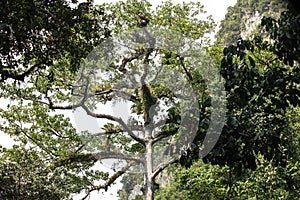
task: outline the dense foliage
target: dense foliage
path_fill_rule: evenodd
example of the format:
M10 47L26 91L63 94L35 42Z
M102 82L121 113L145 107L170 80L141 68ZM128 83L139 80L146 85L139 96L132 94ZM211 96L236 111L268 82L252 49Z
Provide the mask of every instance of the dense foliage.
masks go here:
M0 97L8 104L0 108L0 130L15 139L15 145L11 148L0 148L0 199L71 199L74 194L85 192L87 199L92 191L107 190L122 176L123 189L118 192L120 199L128 199L135 185L139 184L146 199L158 199L295 199L300 196L300 175L299 170L300 150L300 19L295 2L239 0L235 6L229 8L217 36L217 42L209 47L205 36L213 30L214 24L210 17L203 19L203 6L199 3L175 4L168 0L155 9L146 0L130 0L96 6L90 2L34 0L10 1L0 2ZM171 51L138 45L130 52L119 57L108 57L100 64L107 65L107 74L96 82L85 74L86 70L93 75L96 51L90 56L91 50L101 43L104 50L110 38L124 32L132 33L133 39L154 42L146 28L168 32L170 43L183 42L170 33L172 31L191 39L190 49L202 46L209 54L223 79L227 98L226 121L218 142L211 152L203 158L200 149L210 122L212 101L205 77L192 65L190 60ZM191 144L166 147L181 133L181 112L176 94L171 92L166 85L144 81L150 67L156 61L165 71L164 77L177 79L173 71L182 75L173 85L188 82L187 86L196 90L199 112L192 116L199 121L197 135ZM88 131L78 131L66 115L79 106L89 115L99 119L111 120L105 122L99 133L93 135ZM96 113L97 103L106 104L125 95L131 103L131 117L127 125L121 118L103 113ZM101 159L125 157L129 161L127 165L111 174L101 171ZM164 155L181 152L180 156L160 163L153 169L144 163L153 162L151 151L165 149ZM162 123L154 123L152 106L159 102L167 105L167 119ZM261 20L251 36L240 38L247 28L248 20L257 13ZM128 70L141 75L141 80L125 79L130 88L123 86L122 77L128 78ZM143 174L135 174L128 170L134 167L141 162L147 171ZM208 58L201 54L202 63L209 64ZM155 129L149 125L156 126L156 135L148 134ZM165 179L171 180L171 184L162 184ZM140 35L136 34L137 29L145 31ZM87 68L79 68L83 62ZM136 199L143 198L137 194Z
M153 158L152 151L160 153L159 148L164 148L168 138L181 134L182 129L179 129L181 115L176 90L170 93L167 87L159 83L148 83L143 79L149 79L154 72L159 74L161 69L147 69L155 62L164 68L162 78L173 76L172 71L182 75L186 73L190 79L185 83L197 86L192 79L196 70L189 66L188 55L179 59L179 55L166 49L154 48L139 44L123 55L113 54L120 49L111 46L108 37L123 33L132 34L135 40L153 41L154 37L150 35L147 29L141 29L140 36L136 32L136 28L158 29L176 32L179 37L188 37L192 41L184 41L176 50L185 47L185 42L206 45L205 34L212 30L213 23L210 17L203 19L198 18L203 14L203 6L199 3L173 4L170 0L153 10L149 1L131 1L94 6L90 3L81 3L72 8L70 3L64 1L50 2L46 1L38 2L33 1L30 8L27 1L20 4L13 2L6 2L7 12L12 12L13 20L26 21L18 27L10 27L16 33L22 31L17 28L22 27L32 34L9 37L13 33L7 29L2 29L1 35L11 44L9 50L3 44L3 64L2 70L1 96L12 103L1 109L1 117L3 121L0 127L2 131L15 139L16 145L11 149L2 149L3 164L4 171L3 178L13 184L1 188L4 200L11 197L12 193L8 191L15 184L20 187L20 191L15 198L34 198L38 196L50 198L70 198L73 193L85 192L87 199L92 191L103 189L106 191L116 180L130 169L142 163L147 173L144 180L143 191L149 200L153 198L154 179L165 167L177 161L177 157L161 162L156 162L152 169ZM87 115L100 119L110 120L99 128L100 133L94 135L88 131L76 130L69 118L57 112L69 113L78 107L82 108ZM104 104L122 98L119 94L127 94L132 105L131 118L127 121L96 109L98 103ZM131 161L122 168L115 168L116 172L110 176L93 167L101 164L97 161L105 159L122 159ZM156 123L150 113L156 103L168 104L166 123ZM15 159L23 151L38 158L32 163L28 158L19 164L25 169L19 174L14 175L15 162L7 162ZM113 57L102 57L100 65L95 66L97 50L88 55L92 48L103 42L102 50L109 49ZM122 78L128 78L130 70L142 76L140 81L130 80L128 89L123 86ZM103 75L96 80L91 75L97 70L108 70L109 76ZM37 192L24 194L31 182L33 188L38 188ZM50 197L48 181L57 193L53 193L56 197ZM23 10L25 15L14 15L15 9ZM35 14L32 20L27 18L32 9ZM176 38L169 38L168 42L177 44ZM16 184L19 179L24 179L24 184ZM123 42L131 45L129 38ZM61 181L51 181L53 176ZM8 13L2 13L3 19ZM176 80L181 84L185 80ZM134 83L135 89L129 85ZM25 171L30 171L26 177ZM181 150L174 148L177 153ZM41 168L34 168L37 164ZM83 67L79 68L81 62Z
M171 199L198 200L197 199L266 199L298 199L300 187L299 182L300 178L299 167L299 162L290 163L285 167L275 167L272 162L267 162L261 158L258 168L254 171L250 170L246 171L243 175L237 177L235 173L231 171L229 167L221 167L217 165L205 164L200 161L196 162L188 169L177 166L170 170L172 175L171 184L157 192L156 199L160 199L164 200Z
M82 3L75 6L76 1L69 2L62 0L49 1L23 0L11 1L5 0L0 3L1 10L0 13L0 52L1 60L0 67L0 81L2 82L10 78L17 80L22 80L32 72L53 67L58 61L65 57L69 62L69 66L64 66L73 70L78 69L80 62L94 46L103 40L103 38L109 35L109 31L104 27L108 21L104 18L104 9L96 9L89 3Z
M157 195L157 199L167 199L177 194L182 199L294 199L299 197L299 154L299 105L300 99L299 86L300 82L299 59L300 52L299 45L299 15L293 11L295 7L290 11L284 11L276 18L266 15L261 21L262 31L256 30L252 36L245 40L240 39L231 41L232 45L225 47L222 52L216 47L211 48L211 54L219 57L221 73L226 80L226 90L228 94L228 118L218 143L210 154L202 160L207 164L201 161L187 169L171 169L170 175L174 177L170 186L161 190ZM232 33L229 28L228 33Z

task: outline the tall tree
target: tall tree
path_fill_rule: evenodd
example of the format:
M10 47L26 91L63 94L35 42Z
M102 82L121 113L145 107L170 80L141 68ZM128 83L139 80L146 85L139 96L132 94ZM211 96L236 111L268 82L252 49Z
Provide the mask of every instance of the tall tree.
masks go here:
M15 138L22 150L41 158L34 160L43 172L39 177L39 172L30 176L21 176L27 183L32 181L32 177L36 176L44 179L61 174L61 181L69 187L63 197L83 189L87 192L86 199L92 191L103 189L107 190L121 175L133 169L144 173L144 185L143 190L145 199L150 200L154 197L153 190L155 177L170 164L178 161L189 136L185 134L198 128L192 125L199 120L198 111L192 105L198 106L198 98L208 95L203 78L197 69L192 67L202 58L194 55L202 56L203 52L199 47L206 44L204 35L213 28L212 19L200 20L199 15L203 14L203 6L199 3L186 3L175 5L169 0L154 10L148 1L129 0L131 1L102 5L96 9L87 3L79 4L78 8L72 9L67 6L55 10L60 12L75 13L75 17L69 16L62 18L53 14L48 17L56 23L66 23L66 26L58 27L49 25L51 29L41 28L40 36L46 36L45 41L33 34L33 40L25 44L37 51L28 51L21 57L14 57L12 52L8 52L4 60L8 63L12 57L23 63L30 63L24 73L29 74L26 70L30 70L30 76L22 82L14 81L1 84L1 95L15 101L6 109L1 109L1 117L6 121L1 126L1 130ZM66 111L82 107L86 114L95 118L108 120L96 135L86 131L79 133L71 124L68 118L54 112L58 110ZM105 103L122 99L131 104L131 118L128 120L96 110L100 103ZM116 172L110 177L98 170L91 168L101 159L122 159L129 162L117 165ZM15 159L19 147L15 146L11 152L4 149L5 154ZM47 62L38 69L30 65L42 61L44 56ZM14 67L13 74L2 77L19 80ZM113 40L104 40L108 33L116 37L117 43ZM92 46L103 41L102 46L91 51ZM48 23L36 16L34 23ZM9 173L12 182L17 178ZM79 68L79 61L87 57ZM96 185L98 180L106 181L102 184ZM154 77L162 82L150 81ZM190 99L193 90L198 91ZM21 163L31 168L31 164ZM158 149L166 149L166 156L163 151ZM45 13L51 7L45 7ZM33 198L29 192L27 198ZM184 99L184 103L180 103L180 99ZM55 8L59 4L52 4ZM35 184L42 184L41 180ZM25 6L26 13L29 7ZM69 19L72 25L68 26Z

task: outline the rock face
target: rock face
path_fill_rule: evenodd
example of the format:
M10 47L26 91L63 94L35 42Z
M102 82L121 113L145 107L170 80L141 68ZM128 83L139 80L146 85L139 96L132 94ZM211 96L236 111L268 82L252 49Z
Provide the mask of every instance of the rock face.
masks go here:
M244 39L256 28L258 23L264 14L268 13L269 16L275 16L273 17L279 16L281 12L287 8L287 3L283 1L279 0L237 0L237 3L233 7L229 7L226 15L223 21L221 21L220 28L215 37L223 44L227 46L233 44L240 38Z

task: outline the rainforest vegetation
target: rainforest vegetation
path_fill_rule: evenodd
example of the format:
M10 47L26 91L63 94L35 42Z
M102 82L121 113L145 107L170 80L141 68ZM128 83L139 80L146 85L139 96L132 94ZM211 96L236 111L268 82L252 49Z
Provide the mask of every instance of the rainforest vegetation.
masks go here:
M201 1L190 1L177 4L169 0L154 6L146 0L131 0L97 4L92 1L60 0L1 0L0 5L0 132L14 140L11 145L0 145L0 200L35 200L86 199L110 192L115 185L120 185L116 199L127 199L164 200L170 199L203 200L238 199L276 199L294 200L300 198L300 10L297 1L263 0L237 0L235 5L229 8L218 28L212 17L207 15ZM118 116L116 111L111 113L105 108L122 102L128 105L128 120ZM118 160L110 171L104 170L106 159ZM92 119L100 126L93 132L89 130ZM212 126L222 128L211 131L212 137L208 134ZM84 115L75 116L79 108ZM77 128L81 124L87 124L83 129Z

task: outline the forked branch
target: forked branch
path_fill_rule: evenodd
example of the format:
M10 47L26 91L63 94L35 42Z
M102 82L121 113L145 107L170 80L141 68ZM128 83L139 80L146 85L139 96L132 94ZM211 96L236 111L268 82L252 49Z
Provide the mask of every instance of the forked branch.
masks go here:
M101 114L95 113L91 111L90 111L88 107L84 105L82 105L82 107L86 112L88 115L99 119L106 119L117 122L124 128L125 132L127 132L131 138L142 144L145 144L145 140L139 137L134 133L133 132L126 124L121 118L106 114Z
M126 173L128 169L136 164L136 162L131 162L129 163L124 167L120 170L115 173L103 184L95 186L93 186L90 188L89 188L87 193L85 197L81 199L83 200L87 199L92 191L99 191L100 189L104 189L106 191L108 190L108 186L109 188L116 180L117 179L125 173Z

